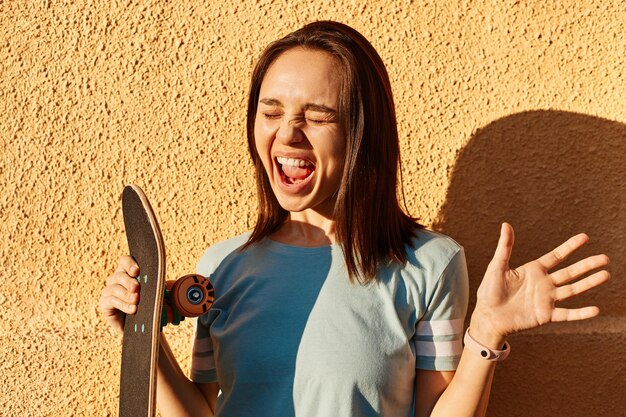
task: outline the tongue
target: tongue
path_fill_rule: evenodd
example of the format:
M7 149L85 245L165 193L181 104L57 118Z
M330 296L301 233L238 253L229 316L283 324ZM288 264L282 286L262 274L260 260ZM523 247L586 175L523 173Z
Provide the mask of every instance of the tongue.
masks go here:
M310 167L297 167L285 165L282 165L282 169L285 175L293 179L299 180L304 179L313 171Z

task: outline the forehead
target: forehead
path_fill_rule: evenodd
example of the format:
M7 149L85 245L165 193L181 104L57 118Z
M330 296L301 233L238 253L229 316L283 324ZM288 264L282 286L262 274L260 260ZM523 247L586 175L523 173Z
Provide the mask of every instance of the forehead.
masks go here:
M341 72L339 62L336 58L326 52L301 48L293 48L280 55L270 66L262 82L260 92L260 99L268 98L275 99L283 103L295 102L300 100L318 102L322 104L336 106L339 98L341 83Z

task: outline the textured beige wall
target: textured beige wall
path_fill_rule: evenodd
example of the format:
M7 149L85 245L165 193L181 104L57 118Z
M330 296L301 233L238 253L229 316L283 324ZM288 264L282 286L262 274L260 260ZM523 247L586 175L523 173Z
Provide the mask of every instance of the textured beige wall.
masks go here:
M1 238L0 415L12 416L116 415L120 344L97 314L97 300L105 278L126 249L119 198L123 185L132 181L145 188L160 219L166 243L170 278L191 271L205 246L248 229L255 216L254 187L244 141L245 97L253 61L268 42L312 20L333 19L351 24L369 38L387 63L396 97L403 152L405 194L409 209L426 223L455 236L467 249L473 289L477 285L496 241L499 221L510 220L516 227L518 241L514 261L523 261L544 251L574 232L587 231L593 240L586 254L604 249L612 258L613 281L587 298L603 307L603 317L578 326L555 326L512 337L513 355L497 369L490 416L553 416L626 415L624 347L626 340L625 278L626 192L626 77L623 63L626 50L626 7L621 0L553 1L385 1L291 2L275 0L246 1L46 1L0 0L0 129L1 157L0 232ZM180 328L166 329L183 366L187 369L192 329L188 322Z

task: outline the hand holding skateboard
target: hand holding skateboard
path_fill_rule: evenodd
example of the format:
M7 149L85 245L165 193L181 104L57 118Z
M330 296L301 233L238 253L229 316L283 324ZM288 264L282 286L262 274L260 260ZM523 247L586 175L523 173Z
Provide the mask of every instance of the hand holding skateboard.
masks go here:
M100 310L111 326L111 327L123 334L125 315L130 314L135 314L139 303L140 283L139 268L133 258L129 256L123 256L119 261L116 271L108 277L100 299ZM214 299L214 290L209 280L201 275L189 274L174 280L168 280L165 284L164 301L161 316L161 328L170 323L176 326L187 317L196 317L208 311Z
M101 312L112 328L123 334L125 314L135 314L137 311L137 305L139 301L139 283L137 279L139 272L139 268L133 258L129 256L124 256L120 258L117 268L114 273L107 278L105 286L102 291L99 306Z

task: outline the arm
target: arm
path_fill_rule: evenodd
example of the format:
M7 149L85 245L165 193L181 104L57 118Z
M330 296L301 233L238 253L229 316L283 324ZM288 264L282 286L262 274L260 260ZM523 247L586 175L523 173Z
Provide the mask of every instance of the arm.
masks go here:
M495 368L495 363L486 361L475 354L464 349L459 365L456 372L450 372L451 376L440 376L437 390L430 389L428 394L423 393L418 382L420 378L416 378L416 406L415 417L468 416L485 416L489 399L490 390ZM439 373L438 372L418 370L418 374L425 372ZM420 404L419 399L426 396ZM442 375L449 372L441 372Z
M484 416L488 405L490 390L495 368L495 362L489 362L480 358L475 354L464 349L457 371L430 371L417 369L416 373L415 392L416 405L415 410L415 417L444 416L463 416L459 410L474 410L469 416Z
M509 269L509 262L514 240L512 227L505 223L502 227L499 242L493 259L490 263L478 291L476 307L472 315L470 326L472 338L491 349L500 349L508 335L554 322L588 319L597 315L599 311L597 307L570 309L555 307L556 303L582 293L607 281L611 275L605 270L598 271L584 278L578 279L608 264L608 258L604 255L591 256L562 269L549 273L561 262L587 242L588 236L581 234L573 237L549 253L516 269ZM425 401L425 405L437 401L431 413L427 406L416 405L416 416L446 417L485 416L496 363L487 361L465 348L456 372L450 382L437 399L434 392ZM424 395L421 388L416 386L416 399Z
M415 417L429 417L432 411L439 398L449 385L454 377L455 371L436 371L417 369L415 381Z
M188 379L181 370L164 336L161 335L157 373L157 405L162 416L170 416L183 417L192 416L213 417L219 389L218 383L196 383Z

